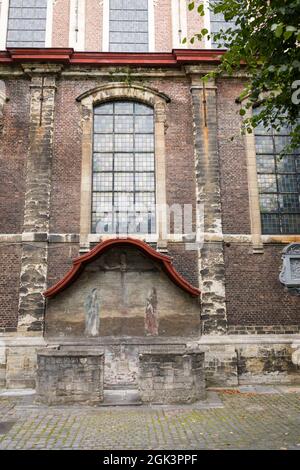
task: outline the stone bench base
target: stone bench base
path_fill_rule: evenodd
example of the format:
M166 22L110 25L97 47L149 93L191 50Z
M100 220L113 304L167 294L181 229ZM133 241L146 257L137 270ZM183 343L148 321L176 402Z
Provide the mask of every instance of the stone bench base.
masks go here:
M139 355L139 388L141 396L141 400L145 403L163 404L184 403L192 403L206 398L205 385L205 380L203 367L204 361L204 352L195 352L187 353L154 351L152 352L146 352Z
M71 351L46 349L37 353L37 400L49 405L81 403L90 404L97 404L103 400L104 357L103 352L85 351Z

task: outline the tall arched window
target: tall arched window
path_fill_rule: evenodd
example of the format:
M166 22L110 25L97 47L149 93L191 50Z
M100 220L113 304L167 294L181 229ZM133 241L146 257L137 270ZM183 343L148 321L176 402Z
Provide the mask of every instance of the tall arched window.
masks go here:
M92 233L99 233L132 234L136 233L147 234L155 233L155 169L154 146L154 113L152 107L134 101L114 101L94 106L93 144L92 221Z

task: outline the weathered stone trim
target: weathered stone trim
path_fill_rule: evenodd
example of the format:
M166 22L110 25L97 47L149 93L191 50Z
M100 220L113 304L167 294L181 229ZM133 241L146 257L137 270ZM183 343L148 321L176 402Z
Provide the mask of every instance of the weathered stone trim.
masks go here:
M7 30L8 18L9 4L9 0L1 0L0 4L0 50L5 50L6 46Z
M228 328L228 333L234 335L255 335L268 334L266 335L275 334L300 334L300 325L261 325L263 326L257 325L252 326L238 325L229 325Z
M199 76L192 75L192 83L191 90L193 111L196 167L196 181L197 203L203 205L204 211L204 233L219 237L222 231L219 162L217 143L217 112L216 87L213 80L206 85L202 84ZM225 334L227 329L227 321L225 297L225 270L223 248L223 241L204 241L203 245L199 250L199 285L201 292L201 304L202 330L204 334Z
M252 235L246 234L220 234L204 233L204 242L218 242L233 243L241 245L248 245L252 244ZM36 233L27 232L23 233L9 234L0 233L0 243L19 243L23 241L33 241L31 242L41 241L41 236L45 242L45 233L35 232ZM300 235L290 236L277 235L275 236L263 235L262 240L265 245L279 245L300 242ZM49 233L46 240L50 243L75 243L79 242L80 233ZM97 234L89 234L88 239L89 244L96 243L107 238L105 235L101 236ZM157 240L157 235L139 236L134 237L150 243L155 243ZM177 243L187 242L185 236L173 238L171 233L168 237L168 242Z
M165 141L166 121L166 103L170 101L169 97L155 89L143 86L134 83L129 85L123 82L117 83L110 83L98 87L82 94L76 99L81 103L82 121L82 158L81 203L80 228L80 242L81 252L89 250L90 245L90 241L93 236L91 233L91 192L92 170L92 152L93 130L93 109L95 105L99 103L116 99L129 99L139 101L154 107L155 133L155 153L156 175L156 202L159 207L166 207ZM158 213L157 222L157 231L156 238L159 244L164 244L165 235L163 232L163 217Z
M6 88L5 83L4 81L0 81L0 132L2 131L4 124L4 106L6 102L7 99L6 94Z
M24 210L24 221L22 237L23 242L21 263L19 305L18 331L43 331L45 301L42 292L46 289L48 253L48 242L50 211L50 202L53 142L54 108L56 74L62 67L50 64L42 65L35 65L25 64L22 69L31 77L30 128L30 145L26 168L26 184Z
M261 236L261 219L260 214L259 193L257 177L256 156L255 141L255 137L253 133L249 134L247 133L244 138L245 142L247 161L247 173L248 181L249 201L249 205L251 225L251 230L253 249L253 253L262 253L263 247Z

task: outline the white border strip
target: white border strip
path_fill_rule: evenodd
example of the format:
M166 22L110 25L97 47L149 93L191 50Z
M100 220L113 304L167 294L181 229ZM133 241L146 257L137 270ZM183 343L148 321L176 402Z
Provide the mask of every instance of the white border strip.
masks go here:
M210 11L209 8L209 0L204 0L204 13L205 11L204 20L204 29L205 27L208 31L209 36L211 33ZM205 48L210 49L212 48L212 44L211 37L209 40L206 35L205 40Z
M186 0L171 0L172 14L172 48L188 48L188 42L190 38L187 37L187 5ZM180 42L180 29L181 31L181 40L186 37L188 41L184 44Z
M148 48L149 52L155 52L155 25L154 4L154 0L148 0Z
M53 5L54 1L52 0L47 0L47 10L46 23L45 42L45 47L51 47L52 45L52 36L53 16Z
M108 52L109 50L109 0L103 0L103 24L102 43L102 51L104 52Z
M0 50L5 50L6 48L7 31L8 19L9 4L9 0L0 0L1 5L0 16Z

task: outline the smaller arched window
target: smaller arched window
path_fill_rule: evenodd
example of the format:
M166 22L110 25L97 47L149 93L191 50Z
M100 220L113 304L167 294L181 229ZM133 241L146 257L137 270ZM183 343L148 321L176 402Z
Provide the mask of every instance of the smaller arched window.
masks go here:
M113 101L94 106L93 145L92 190L92 232L102 234L148 234L155 233L155 168L154 145L154 115L153 108L142 103L130 101Z

